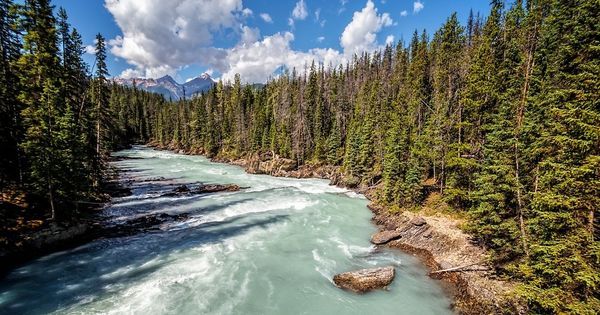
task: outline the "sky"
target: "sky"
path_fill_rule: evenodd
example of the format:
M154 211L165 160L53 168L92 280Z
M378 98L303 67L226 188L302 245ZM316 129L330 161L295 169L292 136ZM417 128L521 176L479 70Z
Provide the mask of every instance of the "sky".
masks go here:
M380 49L387 43L396 43L400 40L410 41L413 31L426 29L430 34L437 30L453 12L457 12L460 21L465 25L470 10L487 16L490 0L243 0L54 0L53 5L66 8L71 24L81 33L88 52L84 57L91 66L94 62L93 48L95 35L100 32L107 39L109 52L107 62L111 76L156 78L169 74L181 83L207 72L215 79L231 80L237 72L245 83L262 83L283 69L302 69L313 61L334 66L351 59L353 54Z

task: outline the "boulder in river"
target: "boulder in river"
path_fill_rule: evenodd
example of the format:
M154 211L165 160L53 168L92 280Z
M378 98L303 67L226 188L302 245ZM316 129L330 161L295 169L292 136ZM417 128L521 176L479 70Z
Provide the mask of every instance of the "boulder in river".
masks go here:
M392 282L395 276L395 269L392 265L387 267L371 268L337 274L333 278L334 283L340 288L350 290L359 293L364 293L376 289L384 288Z
M190 189L185 185L181 185L174 189L174 192L179 193L186 193L190 192Z
M385 244L393 240L395 240L401 237L401 232L396 230L385 230L387 231L382 231L372 235L371 239L371 243L375 244L376 245L380 245Z
M199 194L202 193L207 193L226 192L231 192L238 191L242 188L240 186L232 184L221 185L219 184L213 184L209 185L201 185L192 192Z
M190 188L186 185L181 185L177 187L170 192L163 194L162 197L173 197L184 196L192 194L203 194L207 193L228 192L233 192L238 191L243 188L233 184L210 184L206 185L200 184L195 188Z

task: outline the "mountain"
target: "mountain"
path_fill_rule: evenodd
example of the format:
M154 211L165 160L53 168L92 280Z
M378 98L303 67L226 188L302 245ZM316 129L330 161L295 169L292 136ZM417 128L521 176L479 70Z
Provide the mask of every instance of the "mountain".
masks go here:
M151 92L163 95L167 99L177 100L181 99L185 96L187 98L192 98L202 92L206 91L216 83L208 74L205 73L183 84L176 82L171 76L167 75L157 79L149 78L133 78L127 79L118 77L113 79L114 82L121 85L131 86L135 86L140 89Z

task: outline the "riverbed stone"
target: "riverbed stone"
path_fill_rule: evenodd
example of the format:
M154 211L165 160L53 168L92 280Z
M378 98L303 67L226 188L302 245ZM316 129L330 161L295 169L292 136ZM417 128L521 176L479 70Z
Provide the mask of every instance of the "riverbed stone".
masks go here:
M422 226L427 224L426 220L424 218L420 217L413 217L415 218L411 219L410 223L415 226Z
M393 240L395 240L401 237L401 231L393 230L386 230L373 234L371 238L371 243L375 244L376 245L382 245L387 243Z
M334 282L338 287L358 293L364 293L373 290L387 287L393 280L395 276L395 269L392 265L385 267L364 269L337 274L333 278Z
M179 193L186 193L190 192L190 189L185 185L181 185L177 187L174 190L174 192Z
M221 185L219 184L211 184L207 185L200 185L196 190L195 188L194 193L198 194L203 193L207 193L226 192L233 192L238 191L242 188L240 186L232 184Z

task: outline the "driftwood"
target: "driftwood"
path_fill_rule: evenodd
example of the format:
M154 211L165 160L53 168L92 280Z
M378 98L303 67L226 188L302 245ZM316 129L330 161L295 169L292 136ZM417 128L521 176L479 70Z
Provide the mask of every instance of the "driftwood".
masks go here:
M430 275L438 274L442 273L457 272L476 271L488 271L489 269L490 268L472 269L465 270L465 268L466 268L484 263L485 262L475 262L477 263L473 263L466 265L445 269L431 272Z

